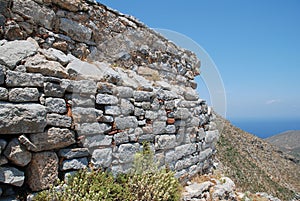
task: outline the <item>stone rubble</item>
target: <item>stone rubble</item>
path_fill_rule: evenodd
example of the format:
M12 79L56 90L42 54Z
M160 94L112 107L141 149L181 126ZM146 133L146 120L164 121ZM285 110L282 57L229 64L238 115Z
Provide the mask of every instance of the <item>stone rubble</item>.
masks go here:
M257 193L253 194L249 192L244 193L237 191L235 184L230 178L222 176L218 176L216 179L216 176L210 174L208 175L202 175L203 181L186 182L187 183L182 194L182 201L212 201L210 200L217 201L239 201L244 200L249 201L253 200L270 201L280 201L280 199L266 193Z

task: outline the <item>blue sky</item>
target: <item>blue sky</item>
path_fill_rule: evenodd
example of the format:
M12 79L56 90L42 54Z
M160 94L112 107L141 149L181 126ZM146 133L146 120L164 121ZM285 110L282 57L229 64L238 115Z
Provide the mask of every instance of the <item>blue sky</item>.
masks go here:
M213 60L217 67L224 83L227 99L227 117L234 119L240 118L290 119L300 119L300 0L253 0L249 1L235 0L222 1L210 0L192 0L188 1L154 0L149 1L133 0L128 1L114 0L104 0L100 2L123 13L129 14L134 16L151 28L159 28L173 30L189 37L203 47ZM204 65L200 71L205 72ZM201 97L201 87L199 92Z

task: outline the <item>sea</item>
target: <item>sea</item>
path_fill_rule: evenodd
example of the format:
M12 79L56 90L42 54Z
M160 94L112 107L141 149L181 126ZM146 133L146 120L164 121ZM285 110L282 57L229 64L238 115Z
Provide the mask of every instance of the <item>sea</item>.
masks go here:
M230 122L237 127L261 138L267 138L280 133L290 130L300 130L300 118L296 119L250 119L252 118L246 119L235 119L237 118L230 119L229 117Z

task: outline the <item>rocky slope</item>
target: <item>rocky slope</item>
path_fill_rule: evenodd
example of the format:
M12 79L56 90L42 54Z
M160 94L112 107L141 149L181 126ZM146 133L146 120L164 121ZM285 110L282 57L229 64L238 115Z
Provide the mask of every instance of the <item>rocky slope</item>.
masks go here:
M284 152L286 152L294 156L298 163L299 163L300 159L300 131L298 130L291 130L273 136L265 139L268 142L278 148Z
M216 155L217 160L219 160L219 167L225 174L233 179L237 185L237 187L244 191L259 192L266 192L275 196L283 200L290 200L295 196L295 192L300 192L300 184L299 180L300 176L300 166L294 161L292 156L282 152L263 140L240 129L234 126L228 121L218 116L218 124L221 134L217 149L218 151Z

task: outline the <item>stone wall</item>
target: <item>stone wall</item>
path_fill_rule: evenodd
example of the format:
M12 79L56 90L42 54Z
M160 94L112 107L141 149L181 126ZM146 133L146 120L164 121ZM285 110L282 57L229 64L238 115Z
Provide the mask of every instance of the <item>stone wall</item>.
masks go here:
M127 172L131 167L135 153L141 150L143 141L149 142L159 166L166 166L175 171L177 177L182 178L191 176L198 172L202 172L211 167L216 142L218 135L210 108L199 97L195 90L197 86L193 78L199 74L200 63L194 54L178 47L133 18L119 13L91 0L0 0L0 165L0 194L6 195L13 194L19 189L28 189L37 191L48 188L57 178L91 165L95 168L108 169L114 173Z

